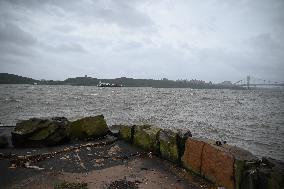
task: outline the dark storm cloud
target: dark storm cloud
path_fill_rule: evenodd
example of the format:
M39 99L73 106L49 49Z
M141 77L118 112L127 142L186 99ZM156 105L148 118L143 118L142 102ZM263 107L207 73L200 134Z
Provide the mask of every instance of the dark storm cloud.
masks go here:
M1 61L4 57L14 57L12 56L21 57L30 57L34 56L34 50L33 48L35 44L36 46L37 41L31 34L23 30L18 26L12 23L7 22L4 22L0 23L0 42L1 40L0 47L0 52L1 56L0 60L3 64L3 61Z
M1 56L0 57L0 61L1 67L8 63L20 63L19 58L21 59L29 57L33 57L35 54L34 47L37 43L37 39L33 35L32 33L24 29L17 23L21 22L28 23L31 21L29 19L16 12L10 10L11 7L6 3L4 1L0 1L0 52Z
M136 0L47 0L43 1L35 0L0 0L0 72L23 73L30 77L52 79L62 79L85 74L96 77L117 77L124 76L146 78L152 78L189 79L193 78L216 81L228 80L237 81L250 74L260 78L275 80L284 80L284 36L284 0L242 0L238 1L216 0L195 1L191 0L166 1Z
M0 23L0 39L1 43L11 43L24 46L28 46L32 45L36 43L36 39L29 33L24 31L16 25L12 23Z
M30 57L34 56L34 52L35 53L33 49L27 48L13 44L6 44L2 43L4 44L0 44L0 49L1 57L0 59L4 57L4 56L8 56L10 57L15 56L19 57L17 56L24 57Z
M42 9L47 10L52 7L57 7L63 10L68 14L74 14L80 19L85 19L85 21L89 19L100 20L124 26L125 27L145 27L153 25L152 21L147 15L143 14L133 7L135 1L127 0L116 1L116 0L105 1L105 0L82 1L72 0L45 0L47 1L29 0L24 1L20 0L7 0L7 3L11 3L13 7L13 5L17 7L22 7L34 9ZM88 23L92 23L92 20L89 20ZM54 14L54 11L49 13Z

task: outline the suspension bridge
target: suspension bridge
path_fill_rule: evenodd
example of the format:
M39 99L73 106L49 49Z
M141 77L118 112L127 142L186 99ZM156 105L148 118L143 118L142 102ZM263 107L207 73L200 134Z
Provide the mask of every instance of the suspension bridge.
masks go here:
M274 86L280 86L284 87L284 82L280 82L274 81L263 79L248 75L247 77L238 81L232 84L239 86L248 88L248 89L253 87L257 87Z

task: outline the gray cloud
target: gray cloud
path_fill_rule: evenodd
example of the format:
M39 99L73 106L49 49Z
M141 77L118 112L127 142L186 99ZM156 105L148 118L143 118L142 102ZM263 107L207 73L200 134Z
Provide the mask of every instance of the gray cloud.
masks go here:
M52 29L59 31L59 32L68 33L73 31L76 30L76 27L69 25L64 24L62 25L57 25L52 27Z
M24 46L20 46L13 44L8 44L2 43L4 44L0 44L0 52L2 57L5 56L9 56L26 57L30 57L34 56L34 52L33 49L27 48L22 47Z
M191 1L185 0L176 1L126 0L85 0L81 1L71 0L48 0L44 1L32 0L0 0L0 72L22 73L29 77L52 79L60 79L87 74L96 77L116 77L125 76L139 78L152 78L189 79L194 78L217 82L225 80L237 81L250 74L260 78L283 81L284 69L284 16L283 12L284 4L283 0L261 0L257 1L249 0L234 1L220 0Z
M44 51L48 51L54 53L61 53L59 54L66 53L86 53L86 51L80 44L76 43L64 43L66 44L61 44L54 46L48 46L44 44L43 43L41 47Z
M1 56L0 61L1 59L3 63L3 59L6 58L11 57L9 58L18 57L24 58L30 57L30 58L34 56L35 54L34 47L37 43L37 40L29 33L23 30L18 26L12 23L7 22L4 22L0 23L0 42L1 40L0 47L0 52Z
M134 1L124 0L120 1L112 0L108 1L102 0L87 1L65 0L58 1L56 0L48 0L44 1L30 0L25 1L17 0L7 0L7 2L17 7L24 7L34 9L39 9L47 11L50 14L55 14L59 12L54 9L55 7L65 11L65 13L70 14L75 14L79 20L82 19L89 24L93 22L92 20L103 21L107 22L112 23L126 27L140 27L151 26L153 23L149 17L138 10L135 7Z
M282 51L283 53L284 48L283 44L281 44L277 42L273 39L269 33L264 33L250 38L248 42L251 44L254 49L257 49L265 51L278 50Z
M11 23L0 23L0 39L1 43L12 43L20 45L24 45L27 46L32 45L36 43L36 39L30 34L29 33L24 31L18 27L18 26Z

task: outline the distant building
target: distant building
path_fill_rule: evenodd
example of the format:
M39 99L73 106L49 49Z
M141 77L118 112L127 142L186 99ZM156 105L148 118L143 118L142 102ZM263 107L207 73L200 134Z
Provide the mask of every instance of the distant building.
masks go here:
M106 83L102 83L100 80L99 83L97 86L100 87L121 87L124 85L120 84L114 84Z
M219 84L219 85L226 86L232 86L233 85L231 81L224 81L220 83Z
M202 85L206 83L206 82L202 80L192 79L188 82L191 84L198 85Z

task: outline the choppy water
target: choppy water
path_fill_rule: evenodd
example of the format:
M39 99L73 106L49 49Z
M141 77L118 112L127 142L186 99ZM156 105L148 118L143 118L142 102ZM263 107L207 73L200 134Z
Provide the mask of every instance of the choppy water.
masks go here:
M17 121L34 117L64 116L72 120L86 116L104 114L109 125L116 124L131 124L150 123L154 125L166 128L175 128L190 129L195 136L209 138L217 140L225 140L229 143L249 150L255 154L261 156L269 156L277 159L284 160L284 90L208 90L174 89L132 88L104 88L77 86L43 86L21 85L0 85L0 121L5 125L15 125Z

